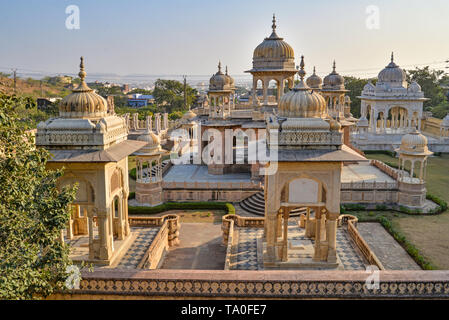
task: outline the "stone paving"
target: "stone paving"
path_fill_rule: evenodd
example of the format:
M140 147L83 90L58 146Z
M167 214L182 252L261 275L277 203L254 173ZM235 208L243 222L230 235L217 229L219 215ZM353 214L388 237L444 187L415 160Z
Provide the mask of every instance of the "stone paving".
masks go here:
M238 183L243 182L251 182L251 175L248 173L232 173L220 175L214 175L208 173L208 167L204 165L198 165L184 164L182 165L175 165L170 168L164 177L165 182L230 182Z
M384 228L380 223L358 223L357 228L360 234L365 240L386 269L395 270L420 270L421 268L417 264L404 249Z
M359 163L357 164L345 165L342 170L341 177L341 182L343 183L356 182L360 183L361 182L385 182L392 183L396 181L376 167L371 165L368 163Z
M208 270L223 270L226 256L226 246L222 244L223 239L222 237L221 224L203 223L187 223L183 222L181 225L179 240L180 238L180 245L170 248L162 264L161 269L185 269Z
M263 228L236 228L235 232L238 238L238 242L233 253L231 269L242 270L263 270L262 257L262 253L260 248L263 235ZM341 262L342 266L344 270L366 270L366 264L363 258L349 238L349 236L344 228L337 228L337 253ZM289 242L299 242L313 246L314 241L303 236L303 229L299 228L296 219L292 219L289 223ZM313 258L310 256L302 255L301 258ZM290 258L299 258L293 256L294 252Z
M137 232L138 234L136 238L126 252L122 257L115 268L122 269L136 269L153 240L160 228L145 228L132 228L132 232Z

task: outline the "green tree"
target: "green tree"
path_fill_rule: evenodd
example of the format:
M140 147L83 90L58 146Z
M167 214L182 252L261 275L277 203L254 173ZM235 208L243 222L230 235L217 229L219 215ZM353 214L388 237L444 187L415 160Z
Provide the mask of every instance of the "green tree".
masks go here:
M359 118L361 115L360 111L361 105L361 99L357 97L361 95L361 94L365 85L371 80L374 85L376 83L375 79L363 79L350 76L345 76L345 88L350 91L346 94L351 98L351 112L355 118Z
M178 81L174 80L166 80L158 79L155 84L155 88L153 91L153 95L157 104L164 107L169 114L175 111L187 111L188 107L193 104L195 100L197 91L188 85L186 87L186 91L187 109L184 105L184 84Z
M444 74L444 71L438 70L430 70L429 66L421 68L417 68L414 70L407 70L407 79L409 82L416 81L421 87L425 95L429 100L424 102L424 111L431 111L435 117L442 118L449 112L449 104L444 90L440 85L447 83L448 76Z
M49 152L41 148L35 148L32 135L25 133L23 127L18 124L18 118L14 111L18 104L26 104L26 101L0 94L0 299L30 299L48 296L56 290L62 290L68 275L66 271L71 262L68 257L69 248L58 240L69 219L69 205L75 197L75 192L74 188L58 190L56 184L57 179L61 177L63 171L50 171L46 169L46 163L49 157Z

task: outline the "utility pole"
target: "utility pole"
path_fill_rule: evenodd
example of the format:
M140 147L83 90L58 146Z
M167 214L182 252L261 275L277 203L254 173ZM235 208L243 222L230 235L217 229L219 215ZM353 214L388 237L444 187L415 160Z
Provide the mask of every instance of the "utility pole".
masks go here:
M17 75L17 69L15 68L11 70L13 71L14 86L14 94L16 91Z
M187 88L186 75L183 76L184 82L184 104L186 110L187 108Z

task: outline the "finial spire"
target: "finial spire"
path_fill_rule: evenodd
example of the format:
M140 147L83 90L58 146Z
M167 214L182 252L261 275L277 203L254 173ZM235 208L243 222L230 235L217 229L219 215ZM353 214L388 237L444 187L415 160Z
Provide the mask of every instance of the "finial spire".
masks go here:
M315 76L316 72L316 67L314 65L313 69L313 73Z
M228 74L228 67L226 64L225 73L227 76Z
M275 32L277 26L276 25L276 18L274 13L273 13L272 28L273 32Z
M299 77L300 75L301 82L303 81L306 74L306 73L304 69L305 65L304 61L304 57L302 54L301 59L300 66L300 70L298 72Z
M221 74L221 62L219 59L218 70Z
M391 55L391 62L394 62L394 52L392 52Z
M336 70L336 62L334 59L333 64L333 72L337 71Z
M81 55L80 60L80 70L79 74L78 74L81 80L81 82L84 82L84 80L86 76L86 72L84 70L84 59Z

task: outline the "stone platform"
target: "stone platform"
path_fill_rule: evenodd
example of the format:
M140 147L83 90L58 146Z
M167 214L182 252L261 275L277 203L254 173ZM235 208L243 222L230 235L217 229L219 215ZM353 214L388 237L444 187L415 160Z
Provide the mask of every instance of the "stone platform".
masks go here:
M250 173L232 173L220 175L213 175L208 173L208 166L202 165L182 164L184 165L175 165L171 167L164 177L164 182L231 182L235 183L246 182L251 182L251 177Z
M259 228L243 228L239 227L235 229L236 243L231 261L231 270L264 270L263 261L263 229ZM312 259L314 241L304 236L304 229L299 227L297 221L289 221L288 233L289 245L289 261L294 261L301 260L304 265L301 269L304 270L329 269L329 266L318 267L316 263L307 264L306 261ZM368 264L361 253L351 241L345 228L337 228L337 258L338 266L335 267L336 270L365 270ZM304 246L304 250L294 250L300 246ZM291 268L286 265L287 270Z
M359 163L357 164L345 165L342 170L341 177L341 183L348 183L352 182L357 183L363 182L368 183L366 182L373 183L371 182L382 183L380 182L394 183L395 181L393 178L383 172L378 168L368 163Z

